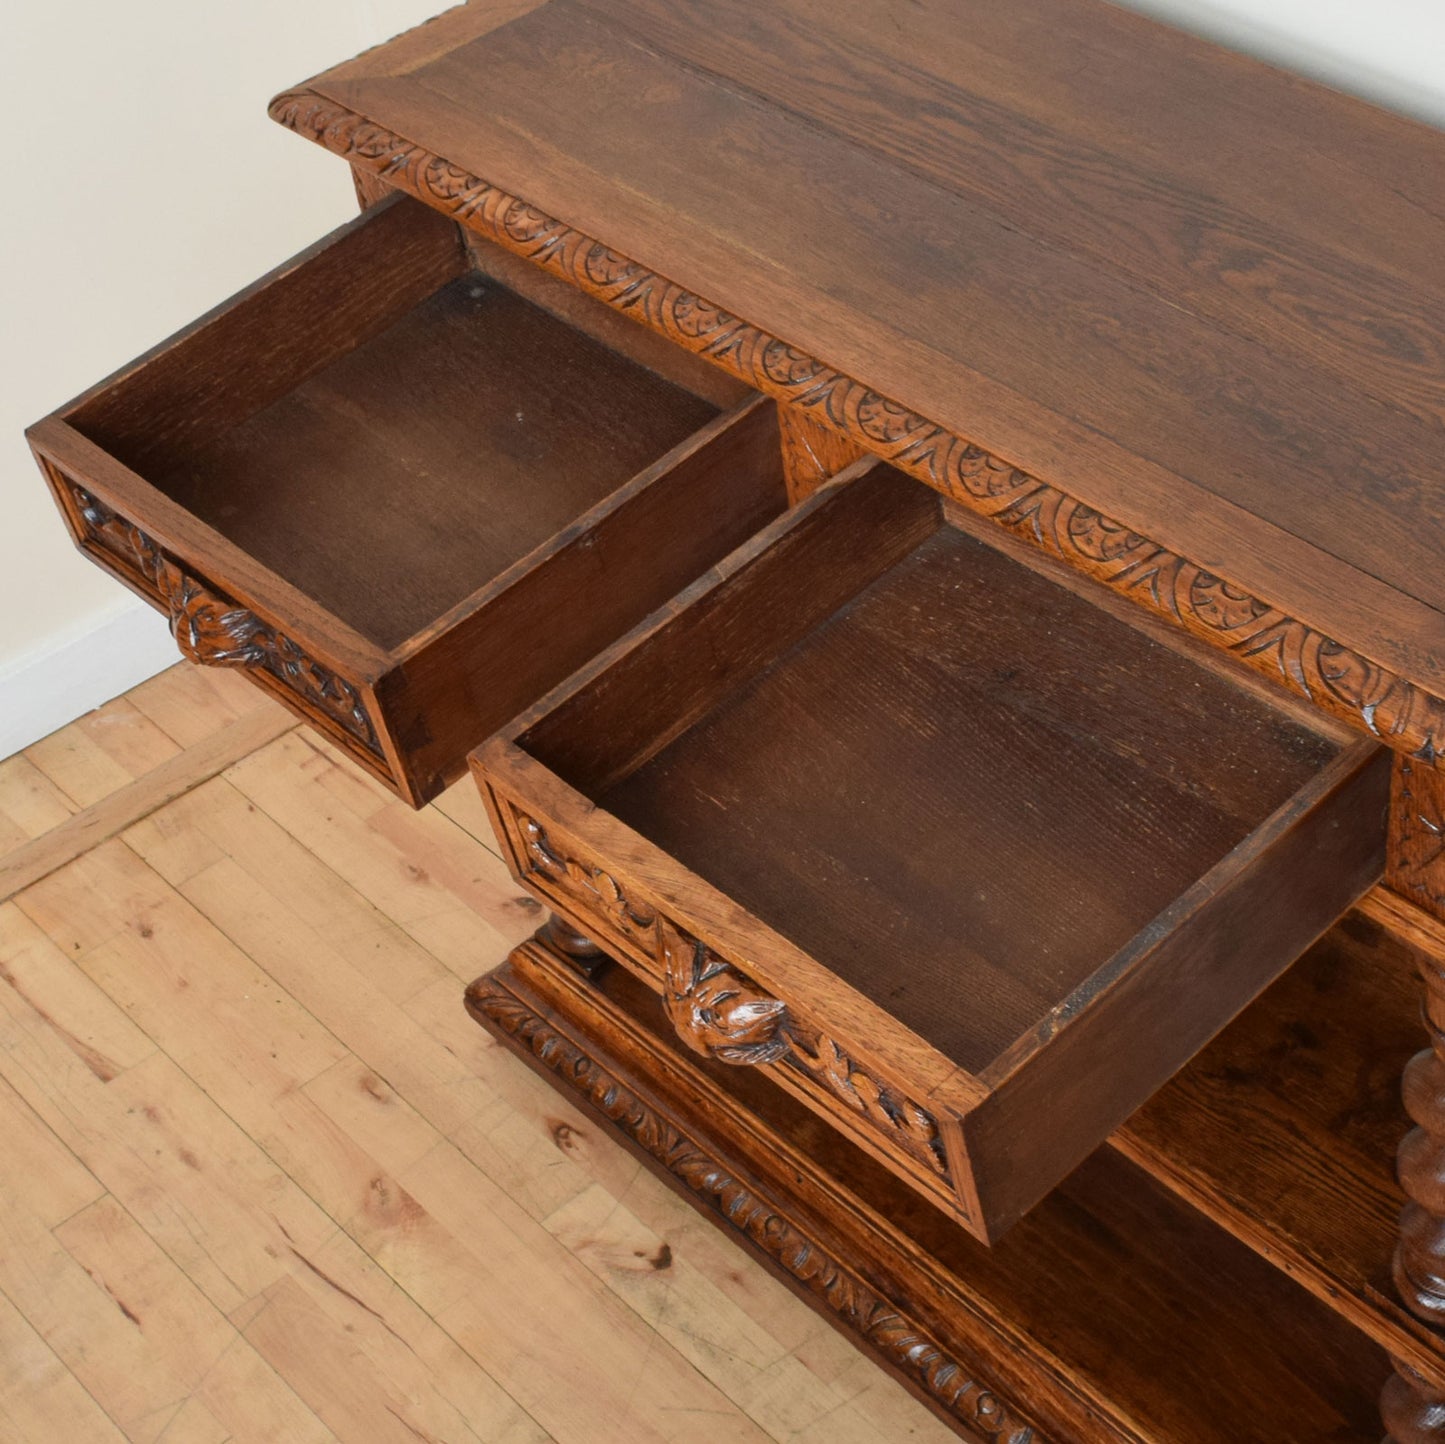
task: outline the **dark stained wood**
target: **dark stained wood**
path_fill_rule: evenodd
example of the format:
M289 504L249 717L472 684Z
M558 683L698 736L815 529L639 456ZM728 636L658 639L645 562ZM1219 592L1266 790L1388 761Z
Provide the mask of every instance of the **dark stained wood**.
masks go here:
M729 373L707 363L654 332L641 327L587 293L470 230L464 233L464 243L473 268L577 330L720 409L730 409L752 396L752 389Z
M786 527L772 529L741 548L726 572L703 576L672 607L670 621L650 644L647 653L609 653L580 673L588 683L557 697L555 707L526 718L526 745L580 789L600 792L638 768L720 702L741 683L766 668L816 625L907 554L939 525L938 501L922 488L902 486L877 468L860 469L860 483L795 515ZM720 584L730 606L724 623L717 609L695 610L687 605L700 590ZM746 568L746 585L727 580Z
M593 940L578 932L555 912L538 932L548 948L563 958L584 977L594 980L600 976L603 970L611 966L611 960Z
M1430 1383L1408 1366L1396 1360L1394 1371L1382 1391L1381 1414L1388 1432L1384 1444L1437 1444L1445 1430L1445 1389Z
M393 703L397 729L408 741L409 762L418 778L434 778L437 787L459 774L469 748L545 694L779 514L787 501L772 403L756 398L701 429L590 510L562 520L556 536L439 620L415 641L378 688L383 701Z
M1287 345L1375 395L1415 409L1428 422L1442 419L1445 318L1445 268L1422 242L1442 210L1440 188L1425 183L1440 159L1432 132L1306 85L1283 86L1269 69L1115 10L1075 4L921 6L900 26L882 25L872 4L785 0L761 13L742 0L578 0L648 48L729 78L773 105L827 126L955 194L977 199L1014 226L1068 249L1269 346ZM1364 181L1391 210L1399 230L1383 244L1338 202L1339 191ZM1293 141L1260 164L1274 126L1286 137L1312 135L1307 153ZM1398 189L1391 195L1357 163L1383 158ZM1363 148L1360 130L1388 132L1396 144ZM1392 268L1386 256L1394 242L1416 250ZM1255 186L1241 186L1234 172L1252 168ZM1317 182L1308 193L1298 182L1302 171Z
M1390 1279L1390 1259L1404 1198L1394 1176L1393 1151L1408 1122L1399 1095L1399 1076L1420 1041L1418 969L1441 944L1415 910L1377 889L1112 1136L1111 1145L1254 1248L1396 1355L1445 1385L1445 1346L1438 1334L1402 1306Z
M1265 677L1403 752L1427 761L1445 754L1445 700L1402 674L1355 650L1200 565L922 417L837 370L725 312L517 198L310 90L278 96L271 109L277 120L341 153L522 257L569 281L790 406L808 409L810 418L847 436L997 524L1017 530L1044 553L1057 555L1078 571L1241 660ZM1368 619L1372 578L1361 582L1360 616ZM1276 537L1266 554L1277 560L1289 551L1289 539ZM1377 638L1388 657L1392 636ZM1232 545L1251 547L1243 534Z
M319 372L380 335L466 269L466 256L455 227L400 197L339 229L57 411L76 431L142 475L174 465L192 449L206 447Z
M467 274L429 296L369 343L346 354L216 440L150 463L157 487L382 648L397 649L709 420L714 410L502 289Z
M1388 842L1388 878L1390 887L1438 919L1445 919L1445 778L1432 768L1402 757L1396 762L1392 784L1391 823Z
M649 0L557 0L393 77L379 57L365 76L321 76L320 93L527 201L1187 557L1401 674L1441 691L1445 635L1433 561L1441 542L1438 441L1442 376L1434 315L1445 292L1437 227L1443 142L1430 132L1083 0L1016 7L1018 17L991 18L966 0L892 18L888 7L845 6L838 23L805 0L760 23L730 4L657 7ZM1396 229L1380 260L1357 222L1377 204ZM1330 202L1311 201L1300 174L1331 181ZM1036 66L1049 78L1037 103L1026 80ZM1096 122L1086 108L1114 79ZM1146 88L1117 81L1150 73Z
M719 559L787 505L774 406L758 398L717 419L716 406L476 270L456 227L405 197L391 198L28 433L79 545L169 616L182 653L193 660L241 668L410 801L423 802L459 772L470 747ZM538 625L549 628L550 646L535 646Z
M654 984L686 1039L709 1055L765 1067L984 1237L996 1237L1308 945L1382 870L1389 753L1366 745L1345 747L1218 672L963 533L905 477L865 464L778 522L683 595L647 630L620 645L477 753L477 770L518 877Z
M651 1166L908 1383L965 1437L1003 1444L1095 1444L1168 1440L1172 1444L1275 1444L1282 1440L1355 1442L1379 1436L1373 1400L1388 1370L1382 1355L1269 1266L1116 1156L1098 1155L999 1246L982 1248L754 1071L698 1062L665 1036L652 998L619 968L593 988L565 977L567 966L531 943L468 993L473 1014L558 1088L582 1103Z
M1424 988L1423 1019L1430 1045L1410 1058L1403 1075L1403 1103L1412 1126L1401 1139L1397 1155L1397 1177L1406 1197L1393 1258L1393 1280L1400 1299L1416 1317L1438 1330L1445 1321L1445 921L1445 863L1441 854L1445 833L1445 791L1440 774L1407 758L1396 758L1393 776L1386 880L1400 898L1391 905L1419 944L1415 965ZM1396 1371L1382 1397L1382 1411L1394 1444L1413 1444L1445 1438L1445 1381L1441 1371L1424 1368L1404 1350L1395 1352Z
M764 918L966 1067L981 1072L1312 777L1335 749L1194 668L1190 662L1070 597L1067 607L1046 583L945 526L807 635L768 671L734 693L659 754L596 797L600 804ZM947 859L970 859L967 887ZM946 1007L954 992L968 1005Z

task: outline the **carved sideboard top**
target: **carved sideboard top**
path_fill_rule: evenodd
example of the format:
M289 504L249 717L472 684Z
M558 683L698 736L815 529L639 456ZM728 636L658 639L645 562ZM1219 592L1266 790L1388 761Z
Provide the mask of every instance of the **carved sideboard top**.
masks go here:
M1433 760L1445 720L1445 462L1445 256L1439 206L1445 136L1093 0L951 1L905 7L797 0L761 7L725 0L493 0L460 8L278 99L272 114L285 123L763 387L1402 750Z

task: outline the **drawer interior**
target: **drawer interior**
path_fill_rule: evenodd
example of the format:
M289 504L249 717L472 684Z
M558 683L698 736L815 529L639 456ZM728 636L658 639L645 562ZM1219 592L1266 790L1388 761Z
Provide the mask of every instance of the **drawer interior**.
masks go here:
M156 488L381 649L397 649L718 414L718 407L520 296L475 266L453 222L399 197L317 252L80 401L65 420Z
M517 740L524 751L806 952L963 1068L977 1075L1054 1013L1348 745L1344 738L1090 601L958 528L928 491L880 467L718 589L542 717Z

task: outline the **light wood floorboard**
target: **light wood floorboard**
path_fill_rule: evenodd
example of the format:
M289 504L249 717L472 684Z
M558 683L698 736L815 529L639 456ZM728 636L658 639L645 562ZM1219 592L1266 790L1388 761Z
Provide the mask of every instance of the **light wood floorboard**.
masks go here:
M240 1444L417 1444L940 1444L954 1437L911 1397L466 1017L461 987L538 926L540 911L506 875L469 780L415 814L236 675L180 666L0 764L0 1179L0 1444Z

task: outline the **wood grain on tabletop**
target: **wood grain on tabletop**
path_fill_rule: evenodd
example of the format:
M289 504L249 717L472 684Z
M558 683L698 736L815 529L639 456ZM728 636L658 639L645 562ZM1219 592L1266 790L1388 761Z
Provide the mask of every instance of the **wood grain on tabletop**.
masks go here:
M417 814L325 745L290 731L113 831L0 908L0 1124L10 1163L0 1183L0 1415L16 1440L414 1440L419 1436L501 1444L626 1441L944 1440L945 1428L476 1028L461 1008L461 986L534 928L540 916L482 840L470 781ZM23 846L96 811L256 716L286 716L238 676L179 666L137 689L127 701L0 766L0 812Z
M473 24L320 76L313 88L1044 479L1411 678L1445 690L1445 591L1434 563L1445 543L1438 437L1445 410L1445 254L1438 243L1445 141L1434 131L1095 0L1049 0L1001 9L978 0L910 6L789 0L762 13L738 0L551 0L538 6L491 7Z

